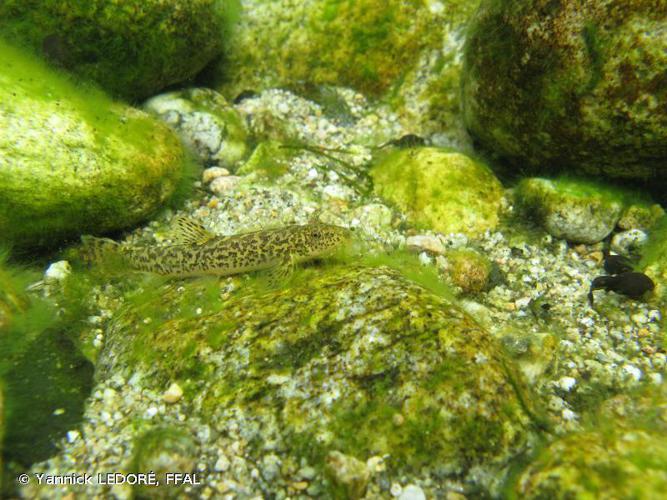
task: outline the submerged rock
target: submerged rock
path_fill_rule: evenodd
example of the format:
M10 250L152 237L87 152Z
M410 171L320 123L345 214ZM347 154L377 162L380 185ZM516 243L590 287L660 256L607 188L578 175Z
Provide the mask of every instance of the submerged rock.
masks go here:
M311 485L328 487L324 470L328 459L331 474L333 451L345 455L347 465L388 454L393 472L464 477L490 490L497 488L510 459L527 445L532 400L496 340L456 306L386 268L343 267L303 270L289 289L275 291L247 278L240 288L221 299L218 280L196 280L158 287L149 285L134 300L130 295L123 313L114 319L97 367L100 382L133 374L148 389L162 390L168 380L188 380L184 398L192 422L203 422L220 433L211 449L225 448L225 436L242 436L247 445L246 454L259 463L267 450L279 450L283 461L282 479L293 477L289 464L311 464L319 472ZM335 480L356 495L362 493L365 473L342 474L340 459ZM138 410L129 405L120 411L130 419ZM152 416L156 424L169 417L160 412ZM202 443L198 456L212 452ZM164 409L177 412L177 404Z
M665 2L624 1L620 0L565 1L533 0L524 2L484 0L474 18L466 42L463 87L464 118L469 131L486 147L511 161L518 168L549 172L561 169L579 173L602 174L609 177L667 179L666 159L667 155L667 108L661 104L667 100L667 87L664 74L667 69Z
M626 396L620 396L606 402L588 429L557 439L542 450L530 465L516 478L513 489L519 498L607 498L613 499L636 498L661 498L667 487L667 447L664 437L667 427L667 415L665 411L665 393L664 385L637 399Z
M487 166L461 153L435 148L417 148L395 151L382 158L372 168L371 173L376 193L401 209L412 223L419 227L428 228L444 233L461 233L471 236L476 236L497 225L503 191L500 183Z
M400 0L314 1L295 2L288 0L265 2L251 0L244 2L244 12L231 40L219 88L230 99L236 96L252 95L248 90L262 91L269 88L287 87L302 95L315 96L317 101L330 100L327 88L331 86L350 87L368 96L385 97L390 100L399 113L405 128L414 133L425 134L444 131L449 139L458 144L467 142L459 115L459 87L465 24L476 3L463 0L448 0L444 2L405 2ZM345 107L335 104L338 116L345 116Z
M120 2L101 0L89 0L84 3L67 0L46 0L41 2L6 1L0 4L0 36L30 46L55 65L66 69L81 77L95 81L112 94L135 100L147 97L170 85L182 82L195 76L208 62L221 53L226 15L234 1L196 0L182 2L175 0L127 0Z
M176 131L183 141L194 151L203 165L215 167L226 167L231 169L246 156L248 149L246 144L248 133L242 119L233 107L219 94L213 90L202 88L194 88L159 95L148 100L143 106L146 110L155 114Z
M530 178L522 181L516 191L517 201L526 215L536 220L548 232L553 236L566 239L571 242L591 244L600 241L610 234L619 219L624 206L623 198L619 192L590 182L564 179L551 180L540 178Z
M66 238L75 237L82 233L99 233L127 228L145 219L165 203L174 193L181 182L188 166L186 155L177 138L166 126L142 112L114 102L97 90L78 87L74 83L18 50L0 42L0 50L7 59L0 71L0 120L3 124L0 139L0 231L5 242L21 247L56 245Z

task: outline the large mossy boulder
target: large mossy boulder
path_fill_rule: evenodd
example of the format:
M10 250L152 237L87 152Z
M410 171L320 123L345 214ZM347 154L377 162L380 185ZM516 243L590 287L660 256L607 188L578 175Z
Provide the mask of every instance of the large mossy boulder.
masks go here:
M225 435L240 433L249 444L246 452L257 463L264 463L277 452L284 466L270 484L275 484L294 476L288 464L310 464L314 469L312 480L327 485L327 464L337 452L364 462L371 457L388 455L391 474L410 473L414 478L427 471L442 477L465 477L482 488L496 490L511 459L529 444L534 400L495 339L450 301L410 281L387 267L339 266L301 270L283 291L261 286L262 280L244 278L236 291L222 293L219 281L213 278L163 284L147 282L127 296L123 312L113 319L97 366L99 382L132 376L150 390L161 390L175 379L182 385L189 418L215 428L223 450ZM131 406L121 410L132 419ZM213 471L207 480L218 480ZM158 416L151 425L160 425Z
M431 229L445 233L461 233L475 237L497 226L503 193L502 185L486 165L462 153L435 148L415 148L395 151L380 159L371 169L375 192L384 199L394 204L407 215L409 221L418 227Z
M225 14L231 2L221 2L214 0L126 0L121 2L108 0L71 1L67 0L4 0L0 5L0 37L26 44L56 64L84 78L93 80L115 95L135 100L148 97L166 86L182 82L191 78L221 52Z
M464 118L468 129L484 146L510 161L518 168L544 172L564 169L578 173L602 174L611 177L667 179L667 76L667 40L664 35L667 25L667 1L594 0L586 2L538 0L519 2L508 0L484 0L470 26L466 44L463 83Z
M532 462L514 479L513 488L516 497L531 499L556 498L596 498L621 499L631 498L644 499L662 498L667 488L667 442L664 438L667 427L667 385L644 387L643 394L620 395L605 402L595 416L585 425L585 429L557 439L541 450Z
M286 87L318 101L323 86L351 87L365 95L390 101L405 127L414 133L444 132L457 144L466 140L459 118L459 93L463 42L466 23L477 3L466 0L448 0L444 2L434 2L391 0L335 0L294 2L290 0L275 0L245 10L231 39L227 59L223 62L219 90L230 99L247 90L259 91L276 87Z
M2 126L0 137L0 232L3 242L19 247L56 245L64 239L86 233L98 233L130 227L152 214L172 196L181 183L190 161L176 136L164 125L141 111L113 102L100 91L75 85L72 81L48 68L45 64L0 41L0 53L4 58L0 73L0 122Z

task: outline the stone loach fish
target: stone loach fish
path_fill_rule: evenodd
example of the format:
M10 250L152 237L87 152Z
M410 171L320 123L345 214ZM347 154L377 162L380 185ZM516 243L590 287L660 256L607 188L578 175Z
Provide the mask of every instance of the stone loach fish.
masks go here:
M174 236L178 243L166 246L136 246L121 244L110 239L82 236L84 252L88 260L101 260L107 257L116 257L133 269L167 276L180 277L211 275L224 276L266 269L272 269L275 278L288 275L296 264L330 254L349 239L351 233L348 229L338 226L316 222L300 225L292 225L276 229L263 230L230 236L221 236L210 232L198 223L187 218L178 218L175 223Z

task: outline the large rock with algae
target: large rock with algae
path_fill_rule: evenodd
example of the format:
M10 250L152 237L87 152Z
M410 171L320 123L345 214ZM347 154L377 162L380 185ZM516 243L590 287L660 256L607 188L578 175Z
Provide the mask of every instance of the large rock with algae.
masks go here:
M57 65L98 83L111 93L130 99L142 99L163 88L192 78L212 59L221 53L226 15L233 1L199 0L180 1L176 0L88 0L84 2L65 0L4 0L0 5L0 36L25 43Z
M493 337L448 300L408 280L387 267L370 268L344 265L299 271L290 286L281 291L261 286L261 281L241 277L241 286L233 290L213 278L160 284L147 282L127 295L124 310L112 320L96 370L100 385L131 377L133 390L160 391L175 379L185 389L182 401L167 408L151 410L151 417L138 426L129 425L143 415L143 406L127 394L115 408L94 406L99 412L118 412L115 426L127 436L128 429L160 428L185 410L189 419L179 421L180 430L201 433L202 426L216 431L196 440L199 460L207 465L207 485L230 482L240 470L217 454L242 447L244 456L262 470L243 494L271 494L290 488L300 468L310 468L305 485L314 496L327 497L338 487L362 493L367 479L377 493L384 483L367 477L363 463L373 456L376 464L387 460L389 478L409 473L409 477L465 477L478 486L496 492L510 459L528 445L533 401L515 370ZM121 470L133 463L131 442L115 447L86 448L84 463L117 463ZM354 474L335 468L341 463L358 465ZM101 416L90 411L86 421L99 421ZM344 478L351 474L355 479L348 485ZM246 444L229 444L232 437Z
M577 243L591 244L601 241L611 233L619 220L626 202L626 195L619 189L588 181L564 178L555 179L529 178L520 182L516 190L517 203L523 213L541 225L553 236Z
M21 246L56 245L63 239L85 233L96 233L127 228L146 218L167 201L179 185L187 164L186 155L176 136L164 125L142 112L114 102L98 90L79 87L41 62L0 41L0 53L6 58L0 73L0 122L0 232L5 243Z
M518 168L548 171L565 168L573 171L627 178L667 178L667 107L667 86L665 76L667 69L667 4L665 0L652 1L598 0L583 2L572 0L559 1L535 0L520 2L509 0L484 0L470 27L466 44L463 83L463 99L465 122L471 133L487 147L513 162Z
M300 2L289 0L251 0L245 2L240 22L232 37L222 71L221 90L230 99L245 90L262 90L274 87L287 87L310 96L321 94L322 86L340 86L353 88L369 96L386 98L398 112L405 127L416 133L428 134L435 131L443 131L458 144L466 140L459 118L459 82L462 63L461 57L466 21L477 3L464 0L426 1L378 0L307 0Z
M582 431L558 438L544 448L524 470L515 477L513 487L515 495L520 498L598 498L619 499L632 498L645 499L662 498L667 487L667 444L663 436L667 430L666 385L643 388L643 394L620 395L605 402Z
M379 160L371 171L376 193L402 210L407 216L409 221L419 227L432 229L444 233L461 233L472 236L479 235L497 225L503 192L501 184L486 165L462 153L435 148L417 148L395 151Z

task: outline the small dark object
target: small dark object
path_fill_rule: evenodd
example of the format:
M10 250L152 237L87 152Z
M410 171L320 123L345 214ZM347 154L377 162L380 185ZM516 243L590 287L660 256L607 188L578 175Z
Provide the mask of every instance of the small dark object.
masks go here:
M613 275L634 271L633 270L632 260L620 255L613 255L609 253L609 250L604 250L604 268L607 273Z
M64 40L59 34L51 34L43 38L42 43L42 50L44 57L54 65L59 67L63 67L67 59L68 51Z
M246 99L252 98L257 96L258 94L256 91L252 90L244 90L238 94L233 100L234 105L235 104L239 104L241 102Z
M588 295L589 303L593 306L593 291L600 289L608 291L613 291L632 298L639 298L645 293L654 289L655 286L652 280L644 274L639 272L626 272L611 276L601 276L597 277L592 281L590 290Z
M418 135L412 134L407 134L397 139L395 139L387 142L380 146L379 145L379 149L383 148L387 146L394 146L400 149L422 146L426 146L426 140Z

